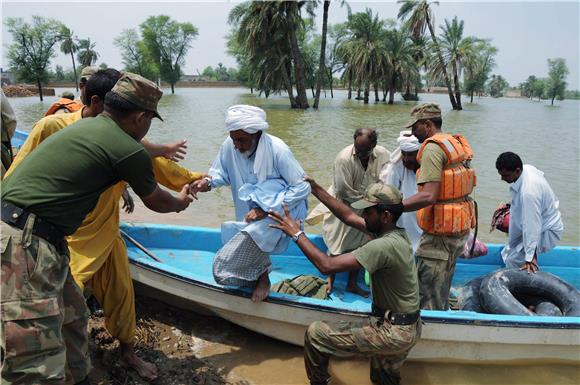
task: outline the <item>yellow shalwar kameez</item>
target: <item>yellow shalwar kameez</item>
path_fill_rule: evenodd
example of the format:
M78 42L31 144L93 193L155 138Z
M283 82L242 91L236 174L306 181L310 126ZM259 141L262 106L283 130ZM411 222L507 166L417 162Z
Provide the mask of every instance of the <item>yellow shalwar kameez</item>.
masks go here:
M134 341L136 322L135 315L134 292L131 278L126 246L120 235L119 228L120 217L119 210L119 202L126 185L125 182L119 182L102 193L95 207L87 216L76 232L67 238L70 254L70 264L71 272L76 282L83 291L86 286L91 286L93 294L103 308L107 330L122 343L130 343ZM8 171L7 176L32 151L46 138L82 118L82 110L74 113L47 116L36 123ZM162 157L153 158L153 169L156 180L166 187L179 192L183 185L204 177L202 173L193 172L180 166L176 163Z

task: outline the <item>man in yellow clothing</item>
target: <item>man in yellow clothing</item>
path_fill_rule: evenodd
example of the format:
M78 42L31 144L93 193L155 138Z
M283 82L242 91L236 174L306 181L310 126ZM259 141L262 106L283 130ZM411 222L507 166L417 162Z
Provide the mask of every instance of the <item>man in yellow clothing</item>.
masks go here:
M125 182L120 182L102 193L96 206L87 216L75 233L67 238L70 254L70 266L73 277L82 291L87 286L91 287L93 294L103 308L106 326L109 332L120 341L122 357L124 362L146 380L152 380L158 375L156 366L139 358L134 351L134 343L136 322L135 317L134 291L131 279L126 247L119 233L119 201L126 187ZM51 135L83 118L94 117L103 111L105 94L113 87L120 75L118 71L111 69L96 72L87 82L83 94L84 108L73 113L47 116L36 123L7 173L10 174L26 156ZM203 177L203 174L192 172L163 157L168 156L173 157L181 153L184 141L170 146L163 146L143 143L153 159L154 174L157 181L168 188L178 191L186 184Z

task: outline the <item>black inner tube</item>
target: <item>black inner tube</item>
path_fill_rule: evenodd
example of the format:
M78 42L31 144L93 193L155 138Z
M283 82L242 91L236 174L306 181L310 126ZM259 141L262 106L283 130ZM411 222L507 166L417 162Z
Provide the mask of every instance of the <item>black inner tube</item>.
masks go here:
M535 315L515 297L526 296L539 297L555 304L560 310L564 316L580 316L580 291L562 280L553 274L542 271L532 274L516 269L502 269L486 275L481 283L479 297L483 308L488 312L498 314L523 315Z

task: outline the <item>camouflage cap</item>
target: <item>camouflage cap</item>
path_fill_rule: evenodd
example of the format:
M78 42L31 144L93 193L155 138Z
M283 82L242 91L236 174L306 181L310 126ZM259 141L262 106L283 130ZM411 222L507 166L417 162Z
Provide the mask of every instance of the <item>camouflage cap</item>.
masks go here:
M365 191L363 198L351 204L354 209L362 209L380 204L391 205L397 205L401 204L403 197L401 192L393 186L381 183L375 183L370 185L369 185Z
M157 111L157 106L158 102L162 96L163 92L159 89L155 83L137 74L125 72L119 79L111 91L126 100L140 108L154 113L157 118L163 120Z
M61 98L65 98L67 99L74 100L75 98L75 96L73 92L69 91L65 91L61 94Z
M84 67L81 72L80 79L81 81L85 82L99 70L99 67L95 66L86 66L88 67Z
M417 121L427 119L437 118L441 118L441 110L439 105L435 103L426 103L415 106L410 113L411 118L405 127L409 128L413 126Z

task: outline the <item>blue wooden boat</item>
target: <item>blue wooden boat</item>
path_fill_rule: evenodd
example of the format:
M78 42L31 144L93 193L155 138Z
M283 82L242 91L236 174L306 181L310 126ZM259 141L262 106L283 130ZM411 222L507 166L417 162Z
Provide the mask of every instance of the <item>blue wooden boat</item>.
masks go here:
M339 275L330 301L277 293L272 293L263 303L253 303L250 299L250 289L221 286L214 281L212 274L213 255L221 246L219 229L152 224L125 224L121 229L160 261L155 260L134 243L127 241L128 251L133 278L140 287L147 287L161 294L161 298L177 300L180 306L197 311L202 310L215 314L243 327L292 344L302 345L305 330L310 323L317 320L352 320L368 316L370 309L370 300L344 291L346 275ZM422 311L423 327L422 338L410 353L410 359L428 361L452 361L525 362L529 364L534 361L545 363L551 361L580 363L580 317L517 316L451 311ZM542 270L555 274L575 287L580 287L580 252L579 248L562 246L541 257ZM272 256L273 270L270 276L272 283L301 274L320 275L293 242L285 254ZM461 286L471 279L502 267L499 245L489 245L489 255L475 259L461 260L457 265L453 286ZM320 235L309 235L310 239L324 250L325 246Z
M345 276L338 275L334 291L328 301L276 293L272 293L263 303L252 303L249 289L217 285L212 276L213 255L221 246L220 229L152 224L125 224L121 228L134 242L127 242L132 276L138 287L187 309L212 313L243 327L292 344L302 345L304 333L309 324L317 320L354 320L369 316L370 300L341 290L345 285ZM422 337L409 356L411 360L458 362L483 361L497 363L519 362L528 364L554 362L580 363L580 317L519 316L484 314L466 311L424 311L420 312L424 323ZM555 274L575 287L580 289L580 249L562 246L541 257L541 270ZM453 285L458 288L474 277L482 276L503 266L500 254L502 245L488 245L489 252L487 256L469 260L460 260L457 265ZM321 275L292 242L285 255L272 256L273 270L270 276L272 283L301 274ZM27 138L28 133L17 130L11 141L17 151ZM310 239L325 251L326 247L320 236L309 235Z

